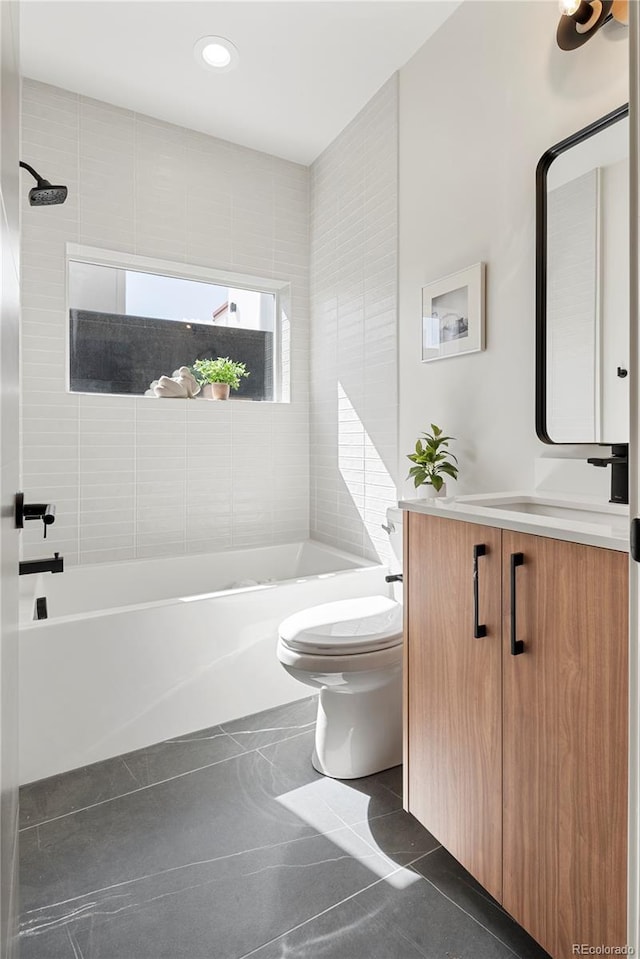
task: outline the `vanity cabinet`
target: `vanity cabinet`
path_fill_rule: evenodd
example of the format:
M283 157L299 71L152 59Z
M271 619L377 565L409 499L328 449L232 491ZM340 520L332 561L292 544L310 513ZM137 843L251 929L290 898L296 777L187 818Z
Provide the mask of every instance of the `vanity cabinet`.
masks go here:
M410 812L471 872L494 897L500 899L502 886L501 619L501 530L408 513L409 527L405 541L408 551L405 563L405 604L407 616L405 677L408 759L405 763L405 794ZM476 546L485 546L485 555L477 557L478 625L487 629L484 639L474 639L474 591L471 577Z
M555 959L569 959L575 943L620 946L626 943L628 576L626 553L417 513L406 514L405 775L405 806Z

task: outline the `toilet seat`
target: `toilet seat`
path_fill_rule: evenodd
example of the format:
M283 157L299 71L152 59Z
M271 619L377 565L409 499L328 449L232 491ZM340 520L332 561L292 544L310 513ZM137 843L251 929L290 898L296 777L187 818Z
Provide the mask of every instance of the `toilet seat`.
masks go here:
M392 599L382 596L371 596L328 603L306 609L287 618L280 626L280 638L286 647L297 652L321 656L336 656L368 653L401 645L403 633L403 615L402 606Z

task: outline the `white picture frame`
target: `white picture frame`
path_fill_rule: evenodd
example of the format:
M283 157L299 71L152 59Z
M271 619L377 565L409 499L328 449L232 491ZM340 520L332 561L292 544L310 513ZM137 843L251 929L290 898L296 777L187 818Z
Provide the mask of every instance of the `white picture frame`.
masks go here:
M421 361L424 363L485 350L485 263L479 262L467 268L423 286L422 293Z

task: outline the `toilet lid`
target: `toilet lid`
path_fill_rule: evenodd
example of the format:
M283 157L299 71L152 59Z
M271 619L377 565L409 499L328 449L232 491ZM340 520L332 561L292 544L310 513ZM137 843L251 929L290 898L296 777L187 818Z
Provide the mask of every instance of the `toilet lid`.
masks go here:
M320 655L343 655L368 652L397 645L402 642L403 618L401 605L392 599L382 596L372 596L333 602L306 609L289 617L280 625L279 634L282 641L290 648L298 651Z

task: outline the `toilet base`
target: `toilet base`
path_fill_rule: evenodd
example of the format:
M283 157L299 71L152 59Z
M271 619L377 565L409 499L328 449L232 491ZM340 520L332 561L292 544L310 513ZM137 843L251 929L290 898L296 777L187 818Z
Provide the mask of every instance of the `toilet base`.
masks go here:
M331 778L350 779L365 777L402 763L402 672L395 669L386 684L372 689L345 692L343 687L324 687L320 690L312 765L320 773Z

